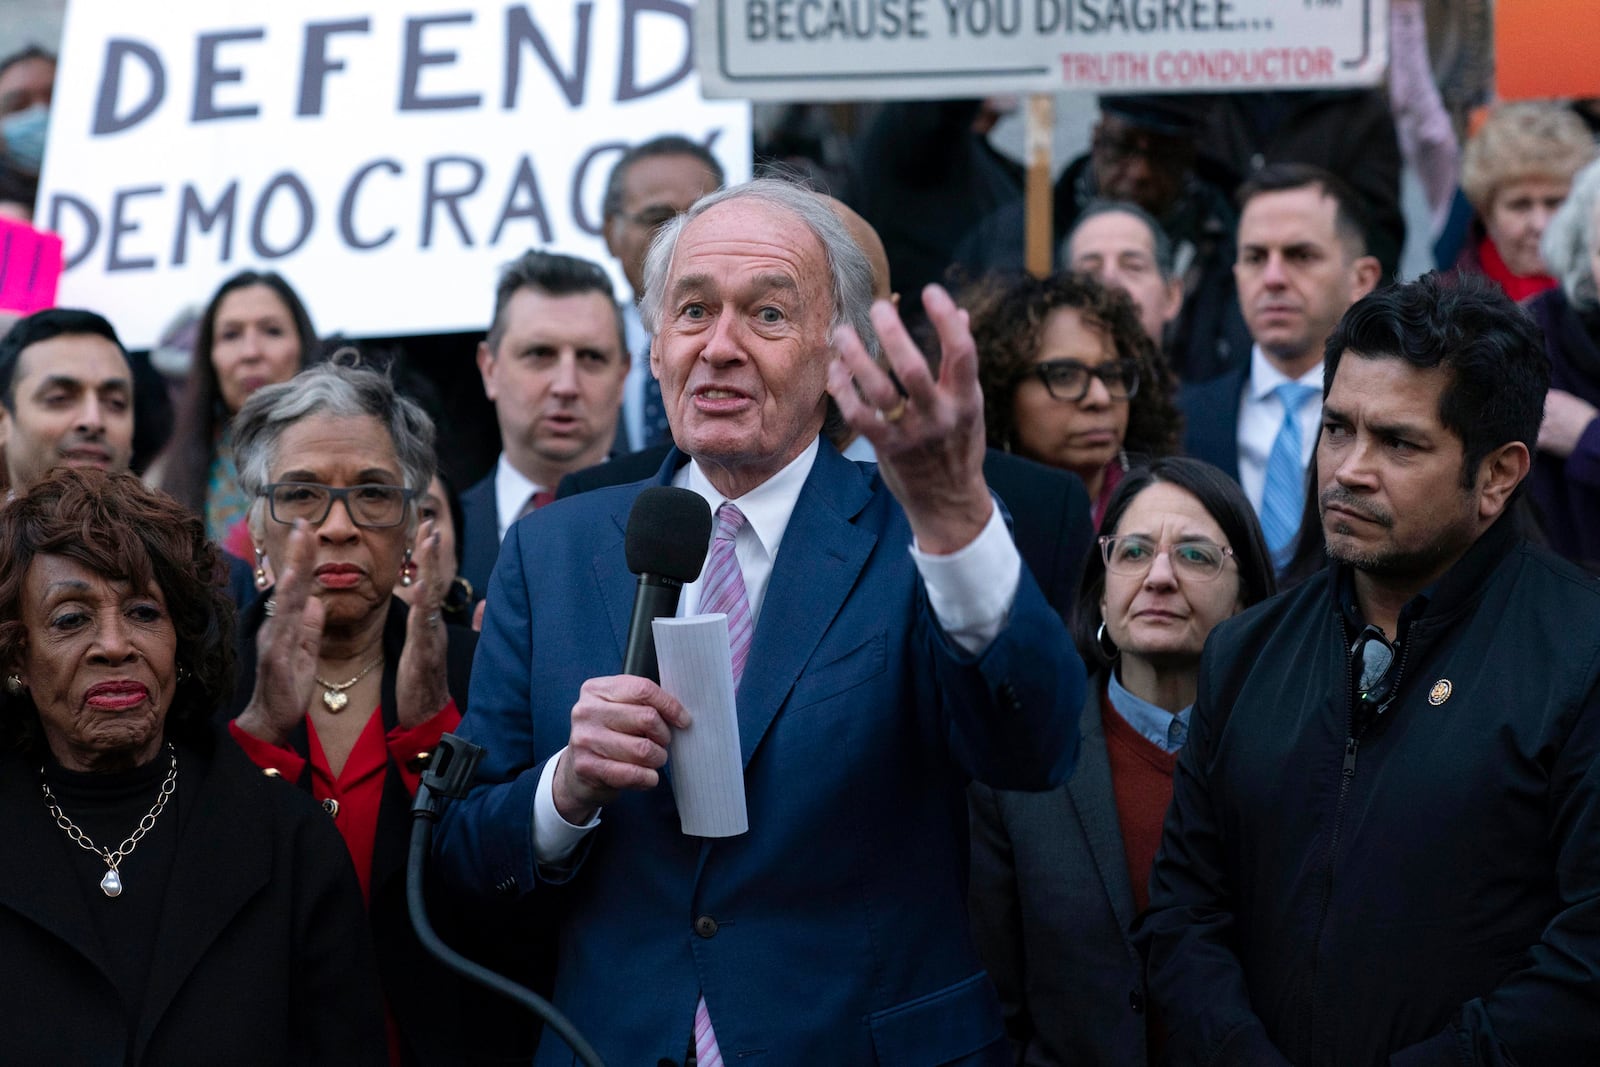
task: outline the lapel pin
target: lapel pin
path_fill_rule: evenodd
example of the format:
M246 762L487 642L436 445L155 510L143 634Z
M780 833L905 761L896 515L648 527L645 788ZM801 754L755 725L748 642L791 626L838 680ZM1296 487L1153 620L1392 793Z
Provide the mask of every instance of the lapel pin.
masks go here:
M1439 706L1445 703L1453 693L1453 684L1447 679L1440 679L1434 683L1428 695L1428 702L1434 706Z

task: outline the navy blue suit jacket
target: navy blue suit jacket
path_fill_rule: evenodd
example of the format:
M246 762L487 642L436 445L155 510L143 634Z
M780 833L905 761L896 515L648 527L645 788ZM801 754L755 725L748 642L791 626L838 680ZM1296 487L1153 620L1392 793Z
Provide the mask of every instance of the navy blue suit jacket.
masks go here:
M463 517L461 574L472 586L474 600L483 599L499 550L498 517L493 468L488 475L460 495Z
M609 488L558 501L512 526L494 573L463 734L488 748L474 792L450 809L439 834L440 871L461 890L528 898L528 906L555 911L561 923L555 1000L611 1064L653 1064L682 1057L702 990L729 1064L1006 1064L998 999L973 949L966 914L967 827L963 787L973 777L1003 788L1048 788L1071 772L1085 677L1062 624L1024 568L1007 629L976 659L951 646L934 620L911 556L908 520L873 468L846 461L825 442L797 502L772 573L738 698L750 831L713 841L682 835L669 785L619 797L562 872L536 866L530 830L537 776L568 739L571 708L585 679L617 672L636 586L622 551L626 518L644 483ZM551 1035L540 1048L537 1064L569 1063L571 1053ZM653 480L664 484L684 457L675 450Z
M1248 374L1247 366L1213 380L1184 385L1180 391L1179 404L1185 416L1184 450L1187 455L1211 463L1235 480L1239 480L1238 431L1241 399Z

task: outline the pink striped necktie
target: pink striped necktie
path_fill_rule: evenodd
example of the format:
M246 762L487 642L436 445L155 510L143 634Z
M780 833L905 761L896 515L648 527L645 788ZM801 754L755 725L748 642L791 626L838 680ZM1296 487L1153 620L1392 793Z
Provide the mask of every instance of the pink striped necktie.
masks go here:
M726 613L727 617L734 684L737 690L749 653L753 632L753 624L744 578L735 553L735 543L738 532L746 524L745 515L733 504L727 501L718 508L713 542L709 554L704 585L698 610L702 614Z
M753 631L753 625L745 582L735 551L736 536L747 520L732 502L726 502L717 509L717 521L699 607L700 614L723 613L727 614L733 679L737 690L748 657ZM694 1043L697 1067L722 1067L723 1061L703 994L697 1004L694 1022Z

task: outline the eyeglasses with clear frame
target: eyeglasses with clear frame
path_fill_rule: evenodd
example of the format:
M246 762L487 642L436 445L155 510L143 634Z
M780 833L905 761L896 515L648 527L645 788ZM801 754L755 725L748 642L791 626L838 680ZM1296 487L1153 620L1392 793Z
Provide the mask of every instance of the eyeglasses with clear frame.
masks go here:
M1035 364L1026 372L1042 381L1052 398L1066 402L1076 402L1086 398L1092 378L1098 378L1104 385L1111 399L1117 401L1130 399L1137 394L1141 381L1138 363L1132 359L1113 360L1092 367L1074 359L1058 359Z
M266 485L261 495L267 498L270 518L288 526L303 518L310 526L317 526L326 520L335 502L343 502L350 519L356 526L369 529L380 529L398 526L406 520L407 506L417 495L415 490L400 486L381 484L365 484L341 487L305 482L279 482Z
M1164 546L1144 535L1106 535L1099 538L1102 557L1108 572L1129 577L1144 577L1159 555L1166 553L1173 570L1184 577L1199 581L1212 581L1220 575L1228 558L1234 555L1232 548L1201 539L1181 541Z

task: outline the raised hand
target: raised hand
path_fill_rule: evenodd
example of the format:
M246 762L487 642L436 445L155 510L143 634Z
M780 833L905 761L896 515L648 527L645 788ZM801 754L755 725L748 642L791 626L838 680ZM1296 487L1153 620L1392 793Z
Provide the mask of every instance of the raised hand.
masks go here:
M583 685L571 715L571 734L553 780L552 793L556 809L568 822L578 826L590 821L600 807L614 799L621 790L650 790L660 783L659 768L666 764L671 728L687 728L690 716L678 700L647 679L627 674L590 679Z
M284 745L304 717L314 686L324 619L323 603L311 593L315 546L313 535L304 520L297 520L287 539L287 558L282 561L273 593L272 610L259 629L256 640L258 661L255 686L250 702L236 720L241 730L273 745Z
M402 729L413 729L442 710L450 700L447 675L447 630L440 611L449 587L449 577L440 563L441 539L433 520L429 518L419 526L413 558L416 568L413 593L407 618L407 632L396 675L397 720Z
M958 309L943 288L932 284L923 291L924 307L937 332L942 353L937 380L889 302L880 300L872 307L872 319L888 365L901 384L899 389L886 370L874 363L851 327L842 325L834 335L838 357L829 368L828 390L851 428L873 444L884 480L904 508L921 550L944 555L966 546L980 534L992 513L993 503L983 477L985 443L982 394L977 375L977 357L966 310Z

